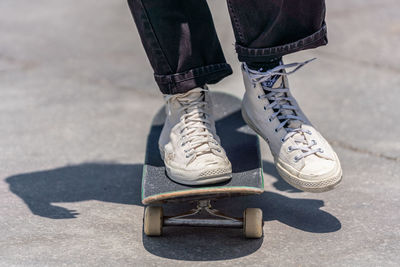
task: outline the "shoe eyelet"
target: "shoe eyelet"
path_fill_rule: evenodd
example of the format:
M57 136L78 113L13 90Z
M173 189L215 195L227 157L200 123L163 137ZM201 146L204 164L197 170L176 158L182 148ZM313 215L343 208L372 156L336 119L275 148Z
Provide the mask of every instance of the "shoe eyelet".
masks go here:
M312 140L313 144L316 145L317 144L316 140Z
M260 95L257 96L259 100L261 97Z
M277 134L278 130L276 127L274 130Z
M290 145L288 148L288 152L291 152L292 151L292 147Z
M299 158L296 156L295 155L294 160L296 163L299 161Z
M310 135L312 135L312 133L309 129L307 133Z
M191 156L188 154L187 153L186 158L189 158Z
M285 142L284 138L281 138L281 142L284 143Z
M267 109L264 105L263 109L264 107L264 110L268 110Z
M271 122L272 122L272 118L268 118L268 121Z
M221 152L221 149L218 148L217 151L220 152Z
M324 150L320 148L319 151L320 153L324 153Z

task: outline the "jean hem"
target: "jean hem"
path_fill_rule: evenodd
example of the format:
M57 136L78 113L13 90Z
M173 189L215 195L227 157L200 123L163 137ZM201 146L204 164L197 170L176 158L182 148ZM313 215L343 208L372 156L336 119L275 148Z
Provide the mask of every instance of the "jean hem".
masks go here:
M304 38L298 40L294 42L278 46L267 48L253 48L245 47L236 43L235 47L238 55L239 61L244 62L259 62L272 61L280 58L285 55L303 50L314 48L328 44L327 35L327 28L325 22L322 27L316 32Z
M154 74L155 79L160 89L163 94L173 94L184 93L194 88L203 86L206 84L213 84L218 82L227 76L233 73L230 65L226 63L219 63L200 67L188 70L184 72L168 75Z

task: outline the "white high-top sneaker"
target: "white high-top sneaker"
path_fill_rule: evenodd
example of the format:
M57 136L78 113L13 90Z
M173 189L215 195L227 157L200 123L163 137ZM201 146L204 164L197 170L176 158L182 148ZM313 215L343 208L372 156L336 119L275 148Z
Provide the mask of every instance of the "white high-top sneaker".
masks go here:
M241 67L246 91L242 103L242 114L244 119L251 128L267 141L272 152L277 170L284 180L300 190L312 192L321 192L330 190L341 181L342 171L338 157L329 144L311 124L299 107L289 90L287 75L291 74L312 60L301 63L282 64L270 70L263 72L252 70L244 63ZM296 68L290 72L285 72L289 68Z
M215 124L212 116L211 101L207 87L203 88L195 88L184 94L165 95L167 116L159 141L159 148L166 167L167 174L169 178L179 183L190 185L211 184L221 182L230 179L232 174L232 166L220 144L220 140L216 133Z

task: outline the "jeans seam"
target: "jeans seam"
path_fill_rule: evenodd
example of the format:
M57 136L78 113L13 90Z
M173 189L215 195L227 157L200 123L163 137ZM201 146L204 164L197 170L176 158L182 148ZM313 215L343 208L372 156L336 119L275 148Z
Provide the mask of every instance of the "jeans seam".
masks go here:
M168 67L171 73L172 71L173 73L172 68L164 52L161 47L159 40L156 34L152 24L149 18L147 10L142 0L139 0L140 3L143 9L146 20L149 24L151 29L152 36L153 36L158 46L158 48L161 52L163 56L163 59Z
M235 13L234 8L233 8L230 0L227 0L228 6L231 11L233 17L234 25L235 23L234 28L235 30L235 26L238 33L239 40L243 43L245 42L244 37L243 30L242 32L240 24L237 18Z

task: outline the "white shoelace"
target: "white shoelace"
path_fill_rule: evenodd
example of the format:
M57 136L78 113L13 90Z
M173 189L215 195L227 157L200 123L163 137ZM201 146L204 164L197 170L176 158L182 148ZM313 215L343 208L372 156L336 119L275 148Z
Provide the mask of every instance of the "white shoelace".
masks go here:
M214 150L220 152L221 150L218 143L214 138L211 128L210 115L206 112L204 108L207 104L204 98L204 92L195 99L191 99L187 97L178 95L172 95L167 97L166 101L178 101L182 106L178 111L179 113L184 112L180 119L183 126L181 128L181 145L190 144L189 148L185 150L186 156L188 158L194 155L194 157L187 163L189 164L198 156L210 153L216 154Z
M277 132L284 127L288 133L281 141L284 142L290 138L294 138L294 142L298 145L294 146L289 146L289 151L300 150L302 153L296 156L295 159L297 161L312 154L319 152L323 152L321 148L313 148L317 143L314 139L309 143L304 135L307 134L312 135L310 131L302 129L300 124L305 122L302 117L296 115L297 107L291 104L294 99L286 93L288 93L290 89L283 86L283 82L279 88L271 88L264 85L264 83L271 79L274 75L281 76L287 76L294 73L307 64L315 59L315 58L299 63L283 64L265 72L249 69L247 65L244 62L244 68L253 84L255 88L257 83L261 83L262 88L269 93L258 96L260 99L264 98L268 99L269 104L264 109L273 109L275 112L267 119L271 121L276 118L281 122L274 132ZM288 126L295 121L298 121L300 125L294 128ZM290 68L294 68L292 71L286 72L285 71Z

